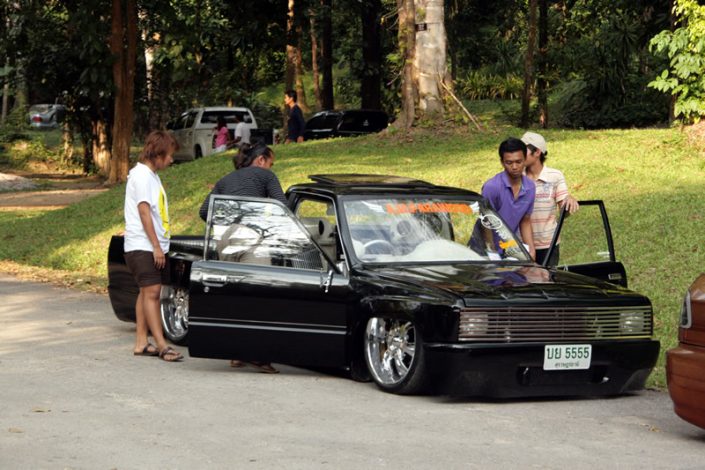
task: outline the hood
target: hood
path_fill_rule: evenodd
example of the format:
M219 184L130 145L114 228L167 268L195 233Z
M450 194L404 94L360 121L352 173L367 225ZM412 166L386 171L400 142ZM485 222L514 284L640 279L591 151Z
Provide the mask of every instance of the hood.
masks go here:
M413 284L455 295L470 302L474 299L500 299L524 301L603 301L607 300L642 304L649 302L646 298L634 292L613 284L589 277L560 270L550 269L535 265L461 264L447 265L403 266L365 268L366 273L377 278L383 284L385 279L396 283Z

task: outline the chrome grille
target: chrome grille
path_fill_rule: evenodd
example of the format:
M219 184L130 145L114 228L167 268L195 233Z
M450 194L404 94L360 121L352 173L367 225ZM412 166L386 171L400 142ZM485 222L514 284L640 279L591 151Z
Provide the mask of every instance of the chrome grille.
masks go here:
M596 340L604 340L620 338L639 338L650 337L652 333L652 310L649 306L625 307L610 306L606 307L560 307L556 308L528 307L517 307L495 308L475 307L461 309L458 336L460 341L505 343L514 342L579 341Z

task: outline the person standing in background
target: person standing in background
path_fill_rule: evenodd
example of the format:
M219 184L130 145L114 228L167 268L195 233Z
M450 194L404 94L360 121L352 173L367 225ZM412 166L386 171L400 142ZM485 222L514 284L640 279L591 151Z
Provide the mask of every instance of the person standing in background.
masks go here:
M531 225L531 215L534 203L536 186L533 181L524 175L527 152L527 147L521 140L511 137L506 139L500 144L498 152L504 170L485 182L482 188L482 194L500 215L512 232L519 234L533 260L536 256Z
M214 152L216 153L223 152L227 150L231 141L229 131L224 116L218 116L217 121L217 125L215 129L214 142Z
M288 129L287 136L285 143L299 143L304 141L304 137L305 123L302 112L297 103L297 94L295 90L286 90L284 100L288 110L288 118L287 125Z
M139 288L139 292L136 303L136 334L133 354L137 356L159 356L163 361L174 362L184 359L182 355L167 345L163 333L160 315L160 298L161 286L170 284L168 252L170 244L170 223L167 197L157 172L167 168L173 161L173 154L179 147L172 135L165 131L153 131L147 137L138 162L129 172L127 181L124 206L125 228L124 243L125 261ZM148 342L148 337L150 331L157 345Z
M245 144L250 144L250 135L251 137L250 127L240 120L240 119L236 114L234 117L236 124L234 135L234 144L238 145Z
M569 214L575 213L579 207L578 202L569 194L564 175L561 171L544 165L548 153L546 141L542 135L532 132L526 132L521 139L527 146L526 174L536 185L536 194L533 211L531 215L532 232L536 249L536 263L543 264L557 227L557 211L565 206ZM547 265L554 266L558 264L559 258L559 243L557 243Z

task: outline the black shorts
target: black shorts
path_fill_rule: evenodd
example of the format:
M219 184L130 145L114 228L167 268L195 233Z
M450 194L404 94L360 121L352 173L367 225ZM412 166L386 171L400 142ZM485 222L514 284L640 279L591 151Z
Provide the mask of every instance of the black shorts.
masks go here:
M547 264L550 267L557 266L559 261L559 245L557 244L552 254L551 258ZM545 258L548 253L548 248L546 249L536 249L536 262L542 265Z
M124 253L125 260L128 267L139 287L147 287L157 284L170 285L170 267L168 254L166 257L166 262L164 268L160 270L155 267L154 262L153 252L149 251L136 250Z

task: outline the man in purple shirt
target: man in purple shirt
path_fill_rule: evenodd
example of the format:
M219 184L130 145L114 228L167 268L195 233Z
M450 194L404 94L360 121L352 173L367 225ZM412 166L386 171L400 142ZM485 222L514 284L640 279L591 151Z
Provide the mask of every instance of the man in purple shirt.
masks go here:
M533 209L536 188L534 182L523 174L527 155L527 146L519 139L509 137L499 145L499 154L504 170L485 182L482 189L482 194L499 214L513 232L519 233L524 244L528 246L528 250L532 258L535 259L535 251L531 221L531 214Z

